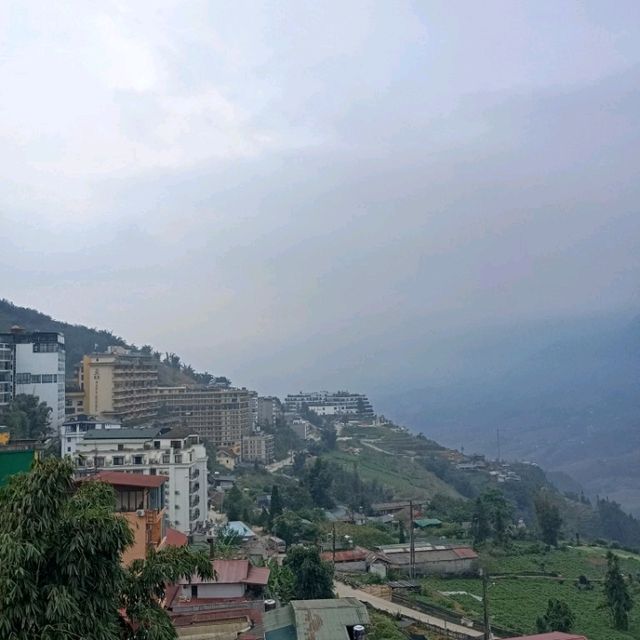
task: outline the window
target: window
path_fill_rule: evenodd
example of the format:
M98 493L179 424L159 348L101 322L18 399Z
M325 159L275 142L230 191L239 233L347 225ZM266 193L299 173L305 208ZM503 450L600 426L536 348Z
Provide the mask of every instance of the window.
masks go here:
M31 377L31 383L34 384L40 384L42 381L42 376L39 374L32 374Z
M117 446L117 450L119 451L123 451L124 449L124 445L122 444L118 444Z
M70 453L71 451L71 447L67 447L67 453Z
M160 449L161 444L159 440L155 440L154 443L154 448L156 449Z
M69 437L68 436L66 440L68 444L69 443L70 443L72 439Z
M16 384L30 384L31 380L31 374L29 373L17 373L16 378Z
M113 465L116 466L122 466L124 463L124 457L122 456L114 456L113 459Z
M99 456L95 457L95 466L98 467L104 467L105 465L105 458L102 456Z
M141 465L144 464L144 456L138 455L137 456L133 456L133 464L137 465Z
M174 462L177 464L181 464L182 462L182 454L177 454L176 456L175 454Z
M53 383L57 382L57 376L54 374L43 374L42 377L42 383Z

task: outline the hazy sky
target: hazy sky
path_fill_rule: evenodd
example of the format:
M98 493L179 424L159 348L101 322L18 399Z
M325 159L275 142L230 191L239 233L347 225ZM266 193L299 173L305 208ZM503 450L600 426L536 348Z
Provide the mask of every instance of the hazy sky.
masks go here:
M456 328L639 306L640 244L640 4L636 2L470 2L169 2L5 1L0 4L0 295L65 320L108 328L133 341L176 352L197 366L267 391L356 384L358 370L385 372L385 361L371 361L372 347L388 351Z

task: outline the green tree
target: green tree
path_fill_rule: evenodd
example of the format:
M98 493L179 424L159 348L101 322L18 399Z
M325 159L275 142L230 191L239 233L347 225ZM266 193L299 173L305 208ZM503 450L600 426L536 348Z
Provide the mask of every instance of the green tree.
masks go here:
M229 521L236 521L241 519L244 505L244 498L242 493L238 486L234 485L230 490L226 492L223 502L223 510L226 514Z
M323 508L330 508L334 506L331 496L331 489L333 481L333 477L328 464L323 461L319 456L307 471L304 481L305 485L309 491L315 506Z
M13 436L18 438L35 439L42 437L47 431L52 410L46 403L40 402L38 396L23 394L18 394L10 404L1 420L6 425Z
M288 544L304 541L311 541L316 539L318 535L317 527L294 512L289 510L286 510L274 519L272 527L273 533L282 539Z
M211 564L205 554L194 554L186 548L173 548L151 553L145 561L137 560L128 568L121 564L121 554L134 539L126 521L115 513L115 496L111 486L98 482L73 483L73 466L67 461L50 458L35 462L30 473L15 475L0 491L0 595L0 638L16 640L169 640L177 637L168 615L159 604L166 585L190 574L212 575ZM125 623L119 611L124 611L129 623Z
M486 504L479 496L475 502L475 506L472 518L472 532L474 544L480 544L486 541L489 537L491 533L491 527L489 521Z
M268 561L267 565L270 570L269 580L267 585L266 592L269 597L274 599L282 604L286 604L295 597L295 580L294 575L290 567L281 565L274 559Z
M282 500L280 496L278 487L275 483L272 487L270 503L269 518L269 522L270 526L271 526L275 518L280 515L283 511L283 505Z
M294 546L288 552L283 565L292 571L294 578L294 589L295 599L318 599L333 598L333 577L334 569L330 563L322 561L317 547Z
M604 589L606 600L606 605L610 614L613 627L619 630L628 630L628 616L629 612L633 606L633 602L619 567L619 561L616 555L609 551L607 554L607 560L608 566L605 578Z
M401 521L399 522L398 543L402 544L406 542L406 536L403 522Z
M542 633L556 631L568 633L572 630L575 623L575 616L567 603L564 601L556 599L549 599L546 612L544 615L537 618L536 623L538 633Z
M507 529L512 513L512 508L501 491L495 489L491 489L482 496L482 501L486 506L493 532L494 539L497 543L502 544L506 543L508 536Z
M335 450L337 442L337 433L335 428L332 424L328 424L321 432L321 439L323 444L327 450Z
M562 522L558 506L552 502L546 492L539 492L534 501L536 516L540 530L542 539L547 545L557 546L559 533Z

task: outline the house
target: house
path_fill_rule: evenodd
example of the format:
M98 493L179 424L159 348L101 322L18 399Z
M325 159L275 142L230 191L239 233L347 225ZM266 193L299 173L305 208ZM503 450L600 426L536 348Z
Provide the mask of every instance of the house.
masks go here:
M217 450L216 455L216 462L227 469L233 471L240 456L231 448L222 447Z
M508 640L588 640L586 636L560 632L548 632L550 633L537 634L535 635L521 636L505 639Z
M442 521L436 518L423 518L414 520L414 526L419 529L425 529L433 527L439 527L442 525Z
M257 537L256 536L255 532L243 522L239 521L229 521L227 524L227 529L233 533L237 533L240 538L244 541Z
M150 548L160 549L169 546L185 546L189 541L185 534L166 525L165 492L165 485L168 481L167 476L154 476L114 471L102 471L81 481L99 481L108 484L113 488L116 498L116 513L127 520L134 537L133 544L123 552L122 562L128 565L136 559L144 559Z
M370 553L368 550L361 547L354 547L356 548L336 551L324 551L321 555L322 559L328 562L335 563L335 570L345 572L366 572L368 567L368 560Z
M398 501L375 503L371 505L371 511L376 515L380 515L397 514L409 508L409 503L408 499L403 501ZM416 501L415 506L416 510L420 505Z
M470 573L474 570L478 555L470 547L454 545L436 545L424 543L414 545L414 567L417 575L450 575ZM411 553L409 544L394 544L376 547L375 558L371 564L370 571L382 574L389 570L409 571L411 562Z
M264 616L265 640L351 640L355 637L364 637L365 630L370 621L366 606L354 598L347 597L338 599L308 600L293 601L285 607L266 612Z
M180 638L237 638L241 640L263 640L264 590L268 582L270 572L268 568L252 566L248 560L213 560L214 578L204 578L195 574L166 589L164 604Z
M231 475L222 475L218 472L214 472L212 476L210 476L209 481L213 488L219 491L225 491L231 489L234 485L236 481L235 476Z

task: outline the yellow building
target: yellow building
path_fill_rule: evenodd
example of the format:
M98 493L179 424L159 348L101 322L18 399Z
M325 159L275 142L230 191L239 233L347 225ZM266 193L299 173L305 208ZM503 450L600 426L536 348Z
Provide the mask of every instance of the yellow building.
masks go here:
M124 350L115 350L110 353L84 355L80 375L84 391L83 404L84 413L125 422L142 422L154 418L157 413L157 399L158 369L157 362L150 356L129 353Z

